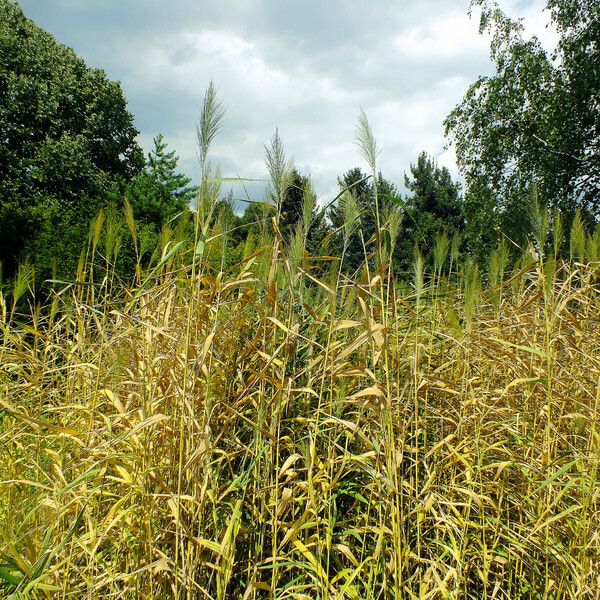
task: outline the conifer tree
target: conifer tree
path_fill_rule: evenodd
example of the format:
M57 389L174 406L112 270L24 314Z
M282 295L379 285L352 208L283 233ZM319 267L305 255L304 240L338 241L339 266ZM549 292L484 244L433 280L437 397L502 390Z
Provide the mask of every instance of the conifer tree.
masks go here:
M375 235L377 224L377 220L375 212L375 198L373 180L359 168L355 167L346 172L342 177L338 178L338 184L341 190L347 189L354 197L360 214L358 221L347 241L344 264L344 269L349 272L355 271L365 260L373 256L375 249ZM394 185L379 174L377 180L379 203L379 210L383 216L389 208L398 204L400 195ZM345 216L342 204L338 203L330 208L328 212L328 217L334 230L338 232L334 239L332 251L337 255L341 255L343 243L342 231L344 227Z
M148 155L148 160L142 172L133 179L126 192L136 220L152 225L158 229L167 221L186 210L196 194L197 188L189 185L192 179L177 171L178 159L174 151L167 152L167 145L161 133L154 138L153 148Z
M409 272L412 268L415 247L419 248L424 257L425 264L432 261L431 250L438 235L444 234L451 239L455 233L464 229L464 216L459 184L453 182L448 169L444 167L441 168L423 151L418 158L416 164L410 166L410 176L405 175L405 186L410 192L404 204L403 226L396 244L395 259L396 268L401 272Z

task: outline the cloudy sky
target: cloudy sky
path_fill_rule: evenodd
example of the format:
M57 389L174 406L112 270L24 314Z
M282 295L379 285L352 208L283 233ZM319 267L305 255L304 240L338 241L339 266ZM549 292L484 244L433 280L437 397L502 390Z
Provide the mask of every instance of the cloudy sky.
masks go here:
M354 166L363 166L352 140L359 106L365 108L381 150L380 167L387 178L401 185L404 173L423 149L457 174L452 149L445 150L442 121L463 96L469 84L480 75L491 73L488 38L478 35L478 19L467 16L468 0L125 0L19 0L25 14L79 54L91 66L104 68L110 78L120 80L140 133L140 143L148 150L156 133L163 133L169 145L179 154L181 169L197 180L195 132L203 93L212 78L227 109L225 125L213 148L213 159L221 165L223 175L256 178L266 177L264 149L277 126L286 149L301 172L309 175L323 200L335 192L337 176ZM553 35L545 28L544 0L505 0L501 4L511 15L523 17L526 29L550 45Z

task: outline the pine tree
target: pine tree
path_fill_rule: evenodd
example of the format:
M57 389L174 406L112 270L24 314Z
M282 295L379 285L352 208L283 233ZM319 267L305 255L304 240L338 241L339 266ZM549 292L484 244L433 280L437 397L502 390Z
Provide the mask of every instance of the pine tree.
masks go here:
M302 175L294 168L284 194L280 209L280 220L279 225L282 236L288 243L294 233L299 222L301 222L303 217L304 197L306 187L309 183L308 178Z
M342 177L338 178L338 184L341 190L347 189L355 198L360 214L357 225L347 242L344 264L344 269L349 272L353 272L363 264L366 258L373 256L375 249L375 235L377 224L377 220L375 212L375 198L373 180L359 168L355 167L346 172ZM395 186L379 174L377 180L377 189L379 202L380 218L399 202L399 194ZM333 253L341 255L343 244L343 229L345 217L342 205L338 203L329 209L328 216L334 230L338 232L333 241Z
M464 216L459 184L453 182L448 169L444 167L439 168L433 159L429 158L423 151L419 156L416 164L410 166L410 177L405 174L405 184L410 194L405 200L403 226L396 247L394 258L397 269L401 272L409 272L412 268L415 246L419 247L424 256L425 264L432 262L432 249L437 236L444 233L450 239L455 233L464 230Z
M152 151L148 154L148 158L145 168L132 182L128 187L126 193L133 210L135 219L151 225L158 229L166 222L187 209L189 204L193 199L198 189L194 186L190 186L191 179L183 174L177 172L178 157L174 151L167 152L167 144L161 134L154 138Z

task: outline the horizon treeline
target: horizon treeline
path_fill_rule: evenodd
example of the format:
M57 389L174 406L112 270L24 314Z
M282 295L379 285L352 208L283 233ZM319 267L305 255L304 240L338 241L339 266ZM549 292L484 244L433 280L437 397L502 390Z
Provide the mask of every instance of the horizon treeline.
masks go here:
M217 269L225 269L249 256L273 235L279 235L290 249L314 257L313 269L323 268L318 257L341 260L344 273L353 274L374 263L376 248L388 247L393 273L401 278L412 271L415 255L421 255L426 266L434 265L436 251L449 253L454 261L468 256L484 274L499 251L517 258L533 245L537 253L554 252L554 256L598 260L600 203L599 118L597 109L600 62L598 58L599 16L593 2L548 1L547 7L560 37L555 53L549 56L536 38L524 39L522 25L499 10L496 3L474 0L470 8L481 7L481 30L492 34L491 55L497 74L476 80L444 123L447 136L456 146L458 162L465 179L465 192L446 169L423 151L405 174L405 194L377 170L369 173L355 166L338 176L339 195L320 207L309 179L284 160L283 143L276 131L266 152L267 168L285 170L280 189L269 188L264 198L249 202L240 216L232 197L216 191L217 204L210 209L210 225L223 242L221 256L209 258ZM122 278L139 277L139 269L158 261L169 243L192 244L199 191L178 169L178 158L161 135L155 136L153 149L144 157L120 84L110 81L102 70L88 68L83 60L26 17L14 0L0 0L0 155L0 284L5 286L21 272L40 289L57 280L72 280L85 260L88 243L106 222L105 256ZM214 174L208 184L219 187L224 181ZM225 110L217 103L220 121Z

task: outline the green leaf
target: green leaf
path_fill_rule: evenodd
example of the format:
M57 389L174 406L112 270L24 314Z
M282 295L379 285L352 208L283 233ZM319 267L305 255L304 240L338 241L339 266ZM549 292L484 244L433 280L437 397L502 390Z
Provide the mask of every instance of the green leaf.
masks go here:
M10 569L3 565L0 568L0 578L6 582L11 586L15 586L15 587L19 585L23 578L23 577L14 574L17 569Z

